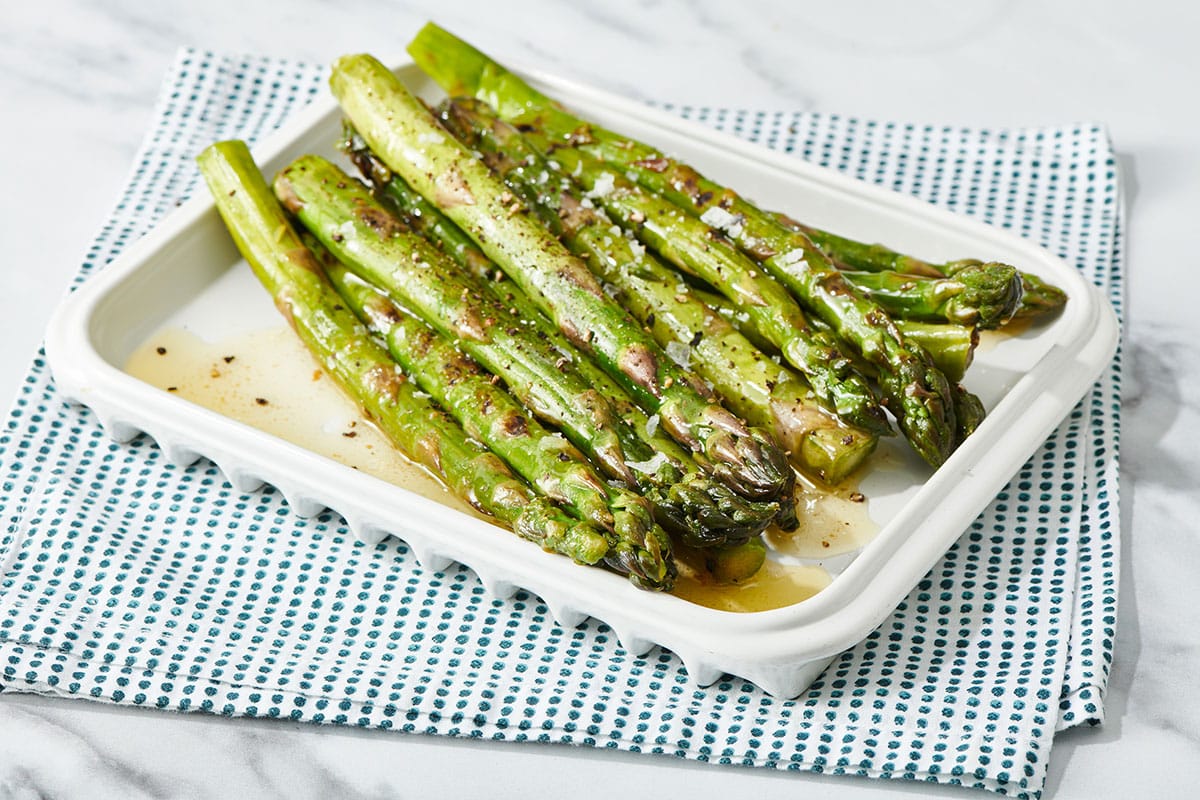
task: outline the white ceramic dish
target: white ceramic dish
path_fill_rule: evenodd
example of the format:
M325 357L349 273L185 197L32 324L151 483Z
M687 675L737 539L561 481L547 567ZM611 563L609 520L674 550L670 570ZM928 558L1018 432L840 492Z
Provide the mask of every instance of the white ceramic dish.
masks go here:
M824 590L802 603L769 611L737 614L698 606L676 597L641 592L616 575L575 566L476 519L152 387L121 371L131 352L172 317L201 310L237 327L269 304L238 296L249 284L227 279L230 269L245 269L206 194L201 192L67 299L56 313L47 334L47 352L60 392L92 408L113 438L125 441L144 431L154 438L174 462L187 464L202 456L214 461L238 490L251 491L268 482L281 490L297 514L310 515L328 507L342 514L359 537L370 543L392 534L409 543L424 565L440 569L451 560L467 564L499 596L523 587L542 597L560 622L573 626L589 615L607 622L634 654L660 644L681 656L695 681L706 685L727 672L749 679L772 693L791 697L808 686L837 653L861 640L878 625L982 510L1086 391L1115 352L1117 321L1106 301L1069 265L1013 235L608 94L526 70L530 81L600 122L666 148L767 206L845 233L882 241L936 260L976 254L1021 265L1066 289L1071 301L1055 321L1004 341L978 356L966 382L992 410L981 428L934 474L909 457L868 475L862 485L880 532ZM332 97L317 101L254 151L268 176L305 151L332 155L340 117ZM417 93L435 99L439 92L412 64L403 64L396 72Z

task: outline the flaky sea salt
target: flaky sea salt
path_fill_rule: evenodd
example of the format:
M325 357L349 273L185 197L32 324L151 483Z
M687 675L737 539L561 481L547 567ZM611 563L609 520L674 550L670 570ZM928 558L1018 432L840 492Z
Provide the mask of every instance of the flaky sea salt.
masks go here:
M651 458L643 462L629 461L625 462L630 468L644 474L652 474L660 468L668 463L666 456L662 453L658 452Z
M691 348L687 345L678 341L672 341L667 343L664 349L667 354L675 363L684 368L689 368Z
M804 250L800 247L781 254L778 258L778 263L784 266L792 266L804 263L806 259Z
M568 443L561 433L555 433L539 439L538 444L539 449L544 450L563 450L568 447Z
M591 190L586 193L586 197L599 198L603 198L612 192L614 188L614 177L612 173L608 172L603 172L595 181Z
M742 232L744 224L743 216L733 214L718 206L713 206L706 210L700 217L701 221L708 225L719 229L734 237L739 236Z
M422 151L416 149L405 147L402 152L403 158L419 170L429 170L429 163Z

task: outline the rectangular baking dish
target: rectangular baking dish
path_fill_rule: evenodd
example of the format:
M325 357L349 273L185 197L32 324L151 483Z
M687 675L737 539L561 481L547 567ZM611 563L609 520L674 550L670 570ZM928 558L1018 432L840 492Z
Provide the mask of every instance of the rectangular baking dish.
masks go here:
M980 352L965 381L991 411L980 429L935 473L897 447L887 469L868 472L861 484L879 532L820 593L802 602L770 611L736 613L701 607L678 597L642 592L617 575L577 566L465 514L145 384L120 369L135 348L173 317L202 314L229 330L272 323L270 304L252 282L229 279L231 270L246 270L205 191L187 202L64 301L50 323L45 346L58 388L65 397L91 407L114 440L126 441L145 431L175 463L188 464L203 456L216 463L237 490L253 491L265 483L278 488L298 515L311 515L328 507L342 515L360 540L372 544L391 534L407 542L424 566L437 570L454 560L473 568L490 592L503 597L520 587L540 596L563 626L574 626L590 615L610 624L627 650L641 655L657 644L679 654L695 682L707 686L727 672L752 681L773 694L790 697L804 690L835 656L879 625L1079 401L1113 355L1119 334L1116 317L1108 303L1076 270L1047 251L1014 235L630 101L527 69L530 82L600 123L662 147L763 204L809 222L938 260L974 255L1016 264L1063 287L1071 298L1061 316ZM341 114L329 95L306 108L253 152L268 177L306 151L333 157ZM440 91L410 62L395 69L407 86L433 102Z

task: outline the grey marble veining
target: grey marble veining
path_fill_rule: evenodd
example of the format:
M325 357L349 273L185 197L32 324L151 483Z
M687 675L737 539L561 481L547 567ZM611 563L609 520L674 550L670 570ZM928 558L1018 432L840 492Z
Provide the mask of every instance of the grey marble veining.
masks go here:
M507 3L341 3L300 0L287 4L51 0L6 7L5 35L0 38L0 170L11 190L0 194L0 224L6 246L0 293L7 344L0 356L0 396L11 398L53 307L115 197L145 129L162 75L179 45L324 61L351 49L395 54L418 25L432 16L494 52L640 99L775 109L809 109L865 116L991 127L1101 120L1109 126L1128 180L1130 211L1122 466L1123 562L1119 632L1105 727L1060 734L1050 760L1050 797L1187 797L1200 782L1200 690L1193 675L1199 662L1200 464L1197 442L1200 316L1182 288L1194 281L1193 242L1200 203L1200 109L1191 101L1200 69L1199 10L1165 2L954 3L925 0L902 4L680 1L574 4L514 0ZM665 759L557 747L504 745L112 708L84 702L0 694L0 797L313 797L548 796L603 797L661 787L665 795L854 798L982 796L950 789L711 767Z

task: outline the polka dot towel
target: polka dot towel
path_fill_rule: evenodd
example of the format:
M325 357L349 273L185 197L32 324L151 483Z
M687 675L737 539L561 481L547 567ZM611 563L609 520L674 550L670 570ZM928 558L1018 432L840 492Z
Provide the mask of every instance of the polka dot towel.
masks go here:
M298 520L273 490L240 495L206 462L177 469L145 438L121 447L106 440L89 411L62 403L39 354L0 433L0 680L6 690L77 696L104 702L470 737L574 743L730 764L952 783L1024 798L1039 795L1055 730L1101 719L1117 609L1119 355L1086 398L887 621L861 644L842 654L804 696L784 702L736 679L697 690L671 653L627 654L606 627L592 620L575 629L559 628L534 596L491 599L468 570L422 571L402 543L359 547L335 516ZM873 122L831 115L740 112L684 107L674 111L758 142L1001 226L1041 243L1075 265L1122 308L1121 202L1113 155L1103 130L1094 126L992 131ZM185 51L167 78L155 121L121 200L85 257L78 279L100 269L198 186L192 155L217 138L258 139L322 89L322 69L300 64Z

